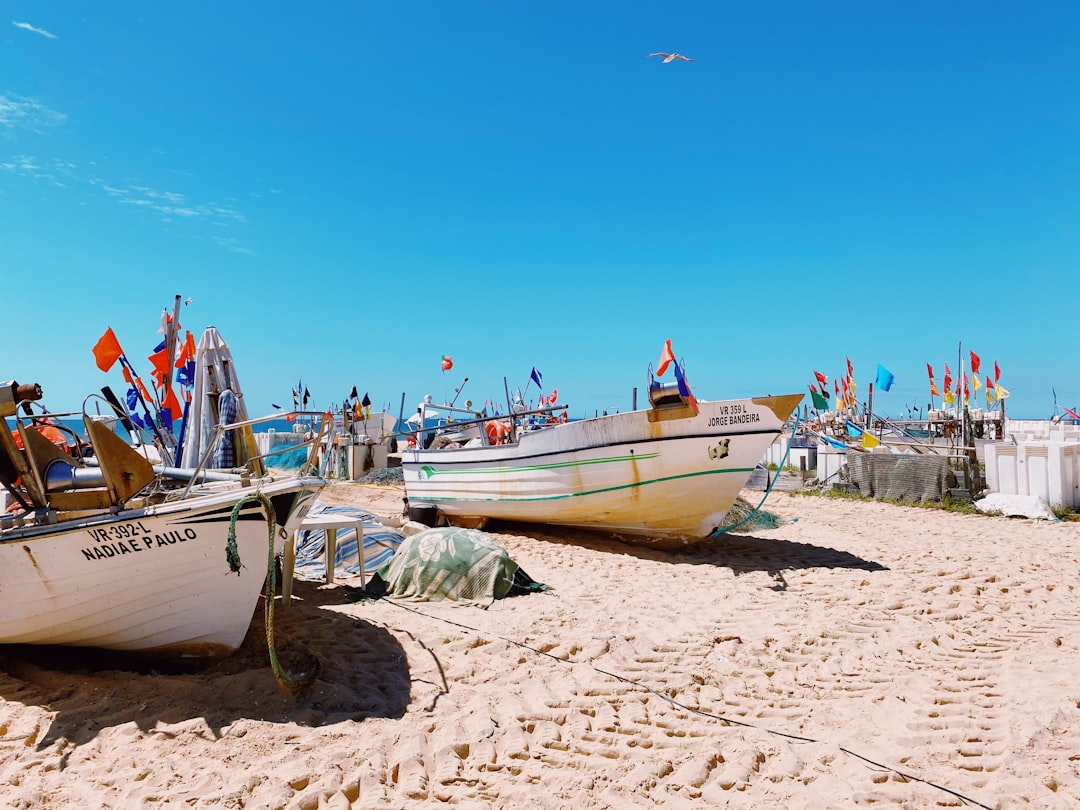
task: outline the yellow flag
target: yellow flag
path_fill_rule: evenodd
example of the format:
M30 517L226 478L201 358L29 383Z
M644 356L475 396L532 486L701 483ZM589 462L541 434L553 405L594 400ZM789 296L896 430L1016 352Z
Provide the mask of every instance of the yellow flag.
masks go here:
M955 396L954 392L950 389L946 389L943 398L945 404L952 404L955 400Z
M880 444L879 440L870 433L868 432L863 432L862 437L862 446L865 448L874 448Z
M998 401L1005 399L1010 396L1010 392L999 383L996 387Z
M980 383L978 375L972 375L972 381L973 387L976 392L982 388L982 384Z

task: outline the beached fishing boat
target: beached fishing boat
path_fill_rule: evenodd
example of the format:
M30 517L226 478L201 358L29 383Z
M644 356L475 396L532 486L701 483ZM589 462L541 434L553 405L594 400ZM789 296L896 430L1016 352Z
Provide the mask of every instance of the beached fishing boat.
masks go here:
M725 517L753 470L803 397L797 394L718 401L696 401L677 366L675 384L650 379L648 408L587 419L566 421L556 416L567 408L558 404L494 419L444 405L435 408L457 412L456 430L469 423L484 425L482 435L466 442L448 441L441 435L406 443L401 457L410 515L429 523L442 517L451 524L479 528L492 519L561 525L612 532L635 544L661 548L678 547L703 541L725 524ZM420 425L428 423L422 404Z
M60 428L58 419L45 432L43 412L30 407L41 399L41 387L10 382L0 384L0 482L4 487L0 539L0 643L83 646L176 657L210 658L234 652L244 640L272 561L281 550L289 533L297 529L325 482L321 476L285 472L238 460L227 469L208 468L220 439L251 424L225 420L195 467L166 467L119 435L117 425L128 421L120 415L104 417L87 411L93 396L83 405L84 436Z

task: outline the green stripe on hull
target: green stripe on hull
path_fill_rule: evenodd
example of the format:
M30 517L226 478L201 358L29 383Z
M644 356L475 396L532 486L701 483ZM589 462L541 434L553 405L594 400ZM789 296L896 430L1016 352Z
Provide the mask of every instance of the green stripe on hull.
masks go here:
M649 485L702 476L732 473L752 473L754 468L728 468L730 469L702 471L609 487L581 492L559 495L526 497L470 497L466 498L442 496L417 496L424 501L429 502L527 502L555 501L644 487Z
M648 453L581 461L572 461L520 467L491 467L463 470L436 470L428 465L423 465L419 471L420 480L427 480L437 475L453 474L458 475L487 475L558 469L608 463L651 460L659 457L660 453Z

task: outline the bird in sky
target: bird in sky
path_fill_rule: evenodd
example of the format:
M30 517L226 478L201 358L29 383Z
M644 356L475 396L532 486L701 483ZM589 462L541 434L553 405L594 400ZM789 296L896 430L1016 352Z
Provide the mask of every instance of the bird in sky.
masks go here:
M664 57L663 62L665 64L677 59L688 62L696 61L678 53L666 53L660 52L656 53L647 54L648 57L653 57L657 56Z

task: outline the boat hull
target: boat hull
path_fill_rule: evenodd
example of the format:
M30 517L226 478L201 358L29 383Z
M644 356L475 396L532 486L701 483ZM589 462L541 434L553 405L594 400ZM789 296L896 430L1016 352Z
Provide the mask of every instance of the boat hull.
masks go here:
M648 409L549 426L521 434L514 444L431 450L407 449L401 454L406 491L411 508L434 508L452 523L478 525L488 519L544 523L613 532L634 543L656 547L677 547L703 541L724 525L725 516L754 469L802 397L793 395L698 403L698 413L666 418L665 412Z
M279 527L272 539L274 554L280 553L288 532L296 529L325 483L320 477L300 476L244 488L224 487L185 499L52 525L18 527L5 530L0 541L0 643L70 645L179 657L211 658L229 654L239 647L247 632L267 575L271 538L263 508L256 499L242 506L235 523L236 546L242 566L237 574L231 572L225 554L233 508L243 498L259 490L273 503Z

